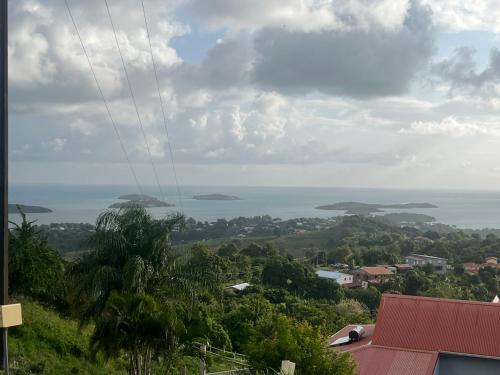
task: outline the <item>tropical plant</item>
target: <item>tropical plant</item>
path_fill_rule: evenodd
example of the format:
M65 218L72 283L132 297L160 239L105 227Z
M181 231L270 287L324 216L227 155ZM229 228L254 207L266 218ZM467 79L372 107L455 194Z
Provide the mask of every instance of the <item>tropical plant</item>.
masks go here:
M20 224L14 222L10 222L13 228L10 232L9 241L9 275L11 292L14 294L20 294L36 298L46 302L50 302L59 306L63 303L64 297L64 287L63 283L64 277L64 262L59 253L48 245L47 241L39 232L37 228L34 224L37 221L28 221L26 215L20 211L22 220Z
M356 375L356 366L349 354L334 352L328 350L325 345L325 338L321 335L319 330L306 322L300 322L277 313L271 320L261 321L256 328L256 334L247 346L247 351L251 365L254 369L262 371L268 368L278 369L283 358L296 363L296 374L301 375Z
M92 250L74 265L71 271L75 287L71 299L82 324L92 321L96 323L93 345L94 352L103 352L108 357L125 353L128 357L130 374L139 375L148 374L144 368L151 369L151 362L160 358L166 367L171 366L175 357L183 351L183 345L191 342L193 335L182 329L183 324L188 324L191 317L195 316L196 308L200 303L209 301L221 294L219 257L210 253L204 248L199 246L183 251L176 251L171 247L171 232L182 228L184 218L178 215L156 220L143 207L128 207L117 211L107 211L98 218L95 232L90 243ZM207 329L206 337L212 332Z
M121 294L113 291L109 297L99 319L97 319L95 330L91 338L91 350L95 357L100 351L107 358L113 358L125 353L128 363L128 370L130 375L150 375L154 359L162 357L167 365L172 365L174 357L179 351L181 345L178 339L184 329L182 322L178 319L174 306L160 305L153 297L143 294Z
M194 301L198 292L214 286L213 278L203 273L203 269L194 269L190 267L190 252L180 253L172 249L170 237L172 232L182 227L184 219L180 214L161 219L154 219L143 207L128 207L117 211L113 210L105 212L98 217L95 232L89 243L91 250L71 268L71 274L75 281L74 305L79 307L80 316L83 323L94 317L98 316L103 309L112 291L132 293L145 293L153 295L163 301L173 300Z

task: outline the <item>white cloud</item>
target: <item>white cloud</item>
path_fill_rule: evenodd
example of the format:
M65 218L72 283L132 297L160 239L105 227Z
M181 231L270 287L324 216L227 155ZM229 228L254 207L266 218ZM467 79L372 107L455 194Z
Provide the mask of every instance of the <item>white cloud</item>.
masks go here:
M374 27L394 30L401 26L404 20L409 4L409 0L349 0L345 1L323 0L228 0L191 0L189 3L191 11L210 29L228 29L234 32L270 27L285 28L292 31L300 31L349 30L355 28L368 29Z
M474 30L500 32L500 3L496 0L419 0L424 4L430 7L434 14L434 22L449 31L469 31Z
M443 135L455 137L475 136L479 135L496 136L500 135L499 130L490 126L469 121L459 120L453 116L449 116L437 122L433 121L428 122L416 121L411 124L409 128L404 128L400 129L400 133L405 134L428 136L434 136Z

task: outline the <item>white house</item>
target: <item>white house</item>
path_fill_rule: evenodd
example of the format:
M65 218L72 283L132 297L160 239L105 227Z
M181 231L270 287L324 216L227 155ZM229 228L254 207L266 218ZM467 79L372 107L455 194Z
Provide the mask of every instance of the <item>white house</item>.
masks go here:
M317 270L316 273L318 277L323 278L334 279L339 285L349 284L353 283L353 277L352 275L334 271Z

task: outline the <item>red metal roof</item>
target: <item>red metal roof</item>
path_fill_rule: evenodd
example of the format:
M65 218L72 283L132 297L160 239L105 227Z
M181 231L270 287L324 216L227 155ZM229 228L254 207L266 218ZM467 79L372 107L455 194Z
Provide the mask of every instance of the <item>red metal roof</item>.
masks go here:
M343 352L348 352L360 347L366 345L370 344L375 328L375 324L360 324L365 330L365 334L361 337L360 341L348 343L350 344L335 347L335 350L339 350ZM328 347L335 341L340 338L348 336L350 331L357 327L359 325L349 325L332 335L328 341Z
M432 375L438 358L438 352L419 351L403 349L390 348L372 345L367 345L350 352L357 364L359 375Z
M482 302L442 299L384 294L380 304L373 341L373 345L432 351L439 351L500 357L500 305Z
M385 267L381 266L376 266L372 267L362 267L361 270L373 276L384 275L391 275L393 274L390 270Z

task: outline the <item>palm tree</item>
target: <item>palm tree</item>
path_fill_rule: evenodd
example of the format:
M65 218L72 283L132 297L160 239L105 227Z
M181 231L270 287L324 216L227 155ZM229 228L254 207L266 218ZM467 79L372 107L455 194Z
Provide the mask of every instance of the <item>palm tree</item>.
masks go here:
M180 229L184 222L184 217L180 215L171 216L164 219L154 219L143 207L129 207L117 211L113 210L106 211L97 218L95 233L90 240L91 251L75 264L71 271L76 286L75 295L77 306L81 307L81 315L83 323L96 316L103 310L111 291L152 294L163 300L173 299L178 300L181 296L184 300L193 299L197 291L210 277L203 279L202 270L189 270L190 253L178 253L171 248L171 231Z
M181 345L178 339L184 330L182 323L177 317L173 308L159 305L153 297L143 294L123 294L112 292L100 317L97 321L95 330L91 338L91 350L94 355L100 352L104 354L107 359L125 353L128 361L129 375L150 375L152 361L161 356L171 365L173 358L165 358L165 352L174 355L179 352Z
M203 252L196 250L176 251L172 248L171 237L172 231L181 229L185 218L179 214L162 219L154 219L143 207L128 207L117 211L112 209L100 215L97 221L95 233L90 240L91 251L75 264L71 270L75 286L72 298L72 305L76 306L82 325L93 321L97 324L93 342L94 351L102 351L109 356L125 352L130 359L130 374L141 375L147 374L138 370L138 361L142 363L142 368L157 355L169 364L182 346L180 341L190 336L182 334L182 330L172 329L174 312L183 314L177 321L184 320L197 303L200 295L214 297L221 291L218 271L204 261ZM142 343L140 336L145 333L137 317L142 315L151 317L162 334L158 336L146 334ZM170 313L168 319L162 315L155 315L160 308ZM136 353L139 347L143 349Z

